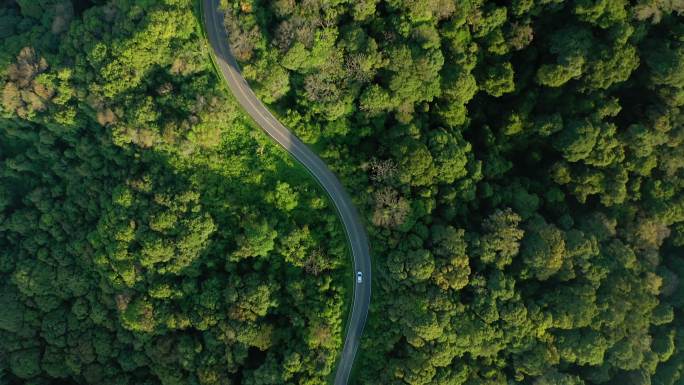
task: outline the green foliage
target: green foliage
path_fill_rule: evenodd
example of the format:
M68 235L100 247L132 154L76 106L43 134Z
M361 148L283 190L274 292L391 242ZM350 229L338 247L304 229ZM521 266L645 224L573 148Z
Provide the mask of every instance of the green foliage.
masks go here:
M682 230L682 106L684 102L681 7L670 1L553 0L477 1L330 1L260 3L250 10L234 6L229 18L245 32L255 24L259 33L240 35L251 42L253 57L242 61L246 68L266 59L287 68L291 82L288 96L270 104L277 115L298 117L288 125L316 147L342 178L368 218L375 266L372 312L364 336L356 382L388 384L672 384L681 382L684 360L679 352L683 330L679 324ZM287 250L294 265L301 264L308 246L304 232L288 235ZM325 134L330 121L344 120L348 131ZM272 66L250 74L256 86ZM380 52L380 60L362 60L358 54ZM372 40L378 48L363 49Z
M483 223L483 235L480 242L481 248L479 252L480 258L484 263L493 264L500 269L512 263L514 257L518 254L520 245L519 243L525 232L517 227L522 218L510 209L504 210L499 210L489 216Z
M286 154L250 124L214 73L194 10L195 2L189 0L120 2L50 0L42 2L4 2L0 7L0 339L0 383L184 384L279 383L290 381L324 383L342 346L343 312L348 301L341 266L348 258L337 217L313 179ZM274 101L287 92L288 74L284 69L264 79L262 93L271 93ZM290 378L283 381L286 366Z
M553 225L545 222L543 218L539 217L535 217L529 221L529 227L526 231L526 236L523 241L521 247L521 258L526 267L527 274L523 273L521 277L526 277L528 274L535 277L538 281L545 281L560 270L563 265L563 259L566 254L564 237L562 232Z
M36 348L13 351L9 357L10 369L14 375L22 379L29 379L37 376L40 372L40 350Z
M684 204L682 199L684 75L682 8L673 1L561 0L468 1L430 0L297 1L223 2L230 45L258 96L325 160L342 179L367 222L373 248L373 299L357 362L357 384L679 384L684 376L683 276ZM190 1L75 2L54 0L4 2L0 9L0 358L5 383L189 384L320 384L330 375L342 344L345 301L349 298L340 266L348 261L338 219L309 178L242 117L213 74Z

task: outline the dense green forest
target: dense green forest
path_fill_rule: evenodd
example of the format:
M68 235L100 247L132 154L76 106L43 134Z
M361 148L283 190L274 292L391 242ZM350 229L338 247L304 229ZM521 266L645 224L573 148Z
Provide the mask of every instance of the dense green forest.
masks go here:
M342 280L349 259L340 225L327 199L308 174L243 116L213 70L194 0L113 1L13 0L0 3L0 384L151 384L324 384L340 351L350 284Z
M232 49L257 93L298 135L319 151L352 191L368 221L374 255L374 285L371 313L355 371L358 384L500 385L518 383L539 385L618 384L681 384L684 379L684 285L684 191L684 3L674 0L268 0L223 1Z
M329 164L355 197L372 237L374 278L370 316L355 369L356 384L528 385L675 385L684 380L684 5L679 0L222 0L231 46L258 96ZM348 256L338 217L310 176L245 117L215 75L201 30L196 1L189 0L0 0L0 384L246 384L326 384L340 349L349 297Z

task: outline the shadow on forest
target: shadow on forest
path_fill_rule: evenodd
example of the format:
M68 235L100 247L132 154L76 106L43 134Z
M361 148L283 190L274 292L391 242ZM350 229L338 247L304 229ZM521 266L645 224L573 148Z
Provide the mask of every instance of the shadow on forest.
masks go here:
M71 0L72 2L73 7L75 15L80 17L83 13L86 10L94 6L99 3L105 3L105 1L91 0Z

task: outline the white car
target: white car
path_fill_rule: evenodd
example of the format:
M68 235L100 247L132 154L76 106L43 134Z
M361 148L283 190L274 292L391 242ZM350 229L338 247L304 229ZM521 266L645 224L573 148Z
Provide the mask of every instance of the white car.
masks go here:
M363 278L362 273L361 271L358 271L356 275L358 285L359 284L363 282Z

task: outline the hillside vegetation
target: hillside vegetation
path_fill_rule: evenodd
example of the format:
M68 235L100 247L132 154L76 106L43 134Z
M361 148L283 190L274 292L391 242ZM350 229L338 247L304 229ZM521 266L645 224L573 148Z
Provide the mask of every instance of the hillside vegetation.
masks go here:
M684 6L676 0L518 0L508 1L462 0L289 0L257 1L223 1L232 48L259 97L271 105L283 121L322 154L360 201L371 231L375 273L371 315L356 368L357 384L461 385L493 384L679 384L684 370L684 328L682 324L684 220L684 115Z
M341 274L349 259L340 226L332 207L308 174L243 116L213 71L192 0L110 1L21 0L0 2L0 384L74 384L149 385L325 383L342 345L344 315L350 296Z

